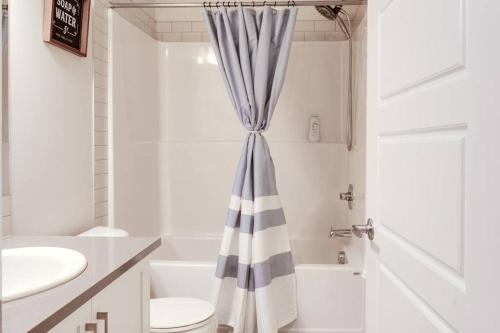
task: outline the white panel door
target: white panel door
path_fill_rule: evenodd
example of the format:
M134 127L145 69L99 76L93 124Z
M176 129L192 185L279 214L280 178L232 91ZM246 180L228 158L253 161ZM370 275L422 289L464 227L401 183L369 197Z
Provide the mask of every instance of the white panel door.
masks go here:
M369 0L368 17L367 217L372 217L375 223L375 239L367 244L367 304L366 333L431 333L435 332L484 333L500 332L500 317L497 313L500 295L500 162L500 0Z

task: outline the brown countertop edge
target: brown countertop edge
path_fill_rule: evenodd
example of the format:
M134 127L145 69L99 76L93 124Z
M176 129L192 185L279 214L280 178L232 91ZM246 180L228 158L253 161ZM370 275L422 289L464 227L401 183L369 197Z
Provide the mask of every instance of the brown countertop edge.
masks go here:
M161 245L161 238L158 238L157 240L119 267L110 273L81 294L72 300L67 304L55 312L47 318L28 331L27 333L45 333L54 327L59 323L101 291L139 262Z

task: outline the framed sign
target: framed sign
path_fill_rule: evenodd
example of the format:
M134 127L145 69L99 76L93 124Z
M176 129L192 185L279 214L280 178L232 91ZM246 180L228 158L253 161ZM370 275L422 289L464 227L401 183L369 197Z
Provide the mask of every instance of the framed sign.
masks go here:
M80 56L86 57L87 53L90 7L90 0L45 0L44 17L44 41L57 46Z

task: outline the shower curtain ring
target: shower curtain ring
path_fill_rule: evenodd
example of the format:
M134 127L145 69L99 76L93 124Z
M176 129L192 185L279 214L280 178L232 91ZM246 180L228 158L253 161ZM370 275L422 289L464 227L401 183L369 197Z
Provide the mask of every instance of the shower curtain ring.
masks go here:
M262 4L264 8L266 5L266 1L263 1L263 4Z
M277 4L276 0L274 3L274 7L276 7L276 2Z
M219 7L219 2L217 0L216 5L217 10Z
M255 9L255 1L252 1L253 5L252 5Z
M203 5L203 7L206 8L206 2L204 0Z
M290 0L288 0L287 5L287 7L290 7Z

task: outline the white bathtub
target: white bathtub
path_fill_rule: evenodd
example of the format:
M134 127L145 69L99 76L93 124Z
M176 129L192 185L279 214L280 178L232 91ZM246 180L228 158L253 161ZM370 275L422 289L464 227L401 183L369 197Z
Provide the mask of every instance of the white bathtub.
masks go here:
M361 274L362 266L361 258L359 254L347 252L348 263L344 265L337 264L337 258L338 252L346 249L340 242L327 239L297 239L292 241L292 248L296 265L299 318L294 322L280 331L284 332L361 333L363 328L364 279ZM202 237L166 237L163 246L156 252L151 264L151 281L152 297L185 296L211 300L211 292L220 238Z

